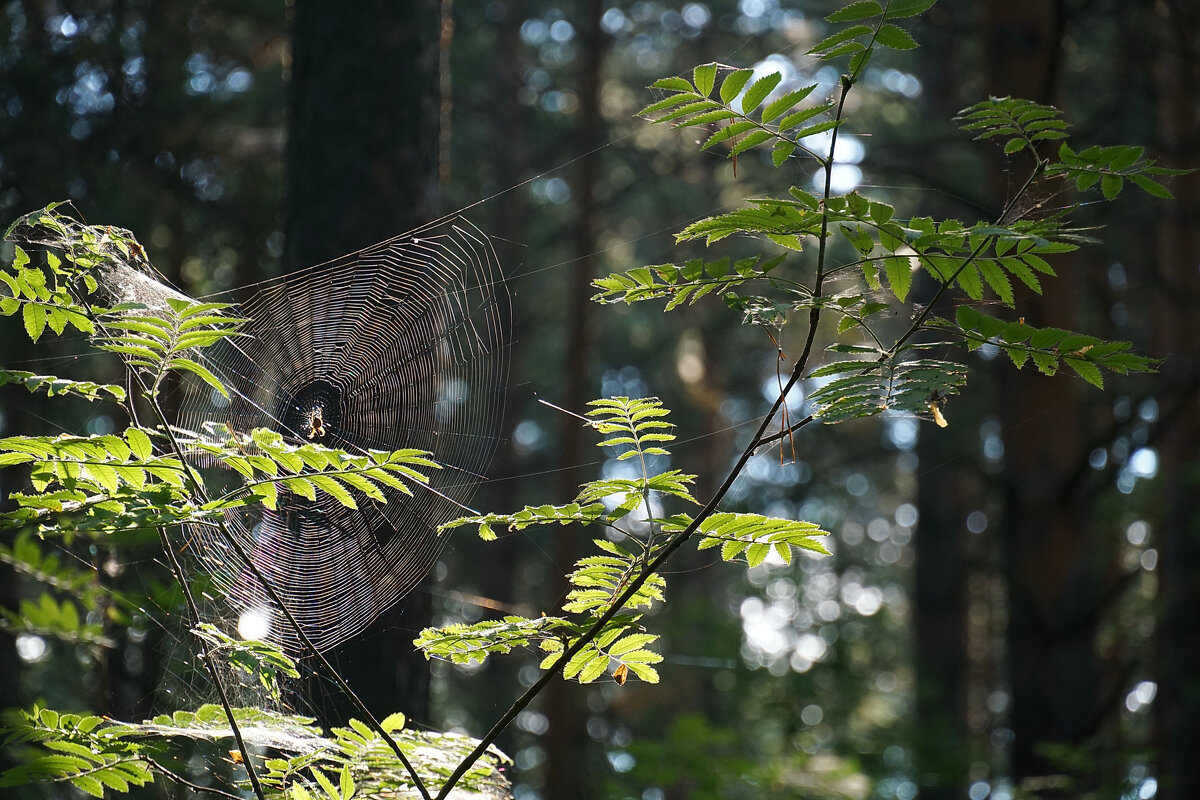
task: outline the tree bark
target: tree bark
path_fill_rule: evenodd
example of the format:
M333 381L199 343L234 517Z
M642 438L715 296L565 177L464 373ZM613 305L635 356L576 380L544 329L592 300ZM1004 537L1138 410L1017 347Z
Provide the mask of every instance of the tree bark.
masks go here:
M285 266L289 270L318 263L396 235L435 218L438 206L438 149L441 112L440 69L441 0L414 0L404 3L374 0L349 5L328 0L296 0L292 29L292 66L287 155L287 199Z
M1088 453L1080 382L1067 374L1048 379L1034 371L999 370L999 414L1005 437L1005 496L1000 535L1008 595L1008 668L1010 684L1011 768L1015 783L1063 772L1063 765L1047 757L1046 744L1080 748L1092 738L1101 717L1103 667L1095 648L1102 601L1104 565L1090 519L1090 496L1071 487L1069 477ZM1039 0L992 0L985 11L985 88L989 95L1026 97L1042 103L1053 103L1059 79L1059 55L1064 24L1062 3ZM1046 284L1044 295L1031 297L1022 308L1031 325L1074 329L1079 286L1074 285L1076 270L1069 260L1055 262L1060 277ZM1097 776L1079 775L1074 790L1093 784ZM1004 175L994 176L999 195L1008 190ZM1055 796L1053 787L1034 784L1026 784Z
M1162 502L1165 518L1161 533L1160 599L1161 615L1158 634L1159 689L1155 701L1159 799L1178 800L1200 796L1200 763L1195 756L1200 734L1200 519L1196 499L1200 484L1197 456L1200 451L1200 355L1194 317L1200 297L1200 275L1195 266L1200 247L1200 172L1170 181L1176 200L1165 206L1159 218L1156 253L1163 295L1159 300L1157 352L1168 356L1162 367L1162 396L1180 408L1170 435L1163 437L1161 450ZM1161 0L1156 5L1157 44L1155 71L1159 111L1160 149L1163 162L1174 168L1200 168L1200 113L1196 99L1200 90L1200 13L1193 5L1175 0Z
M591 397L590 300L593 265L592 255L596 249L596 205L594 200L598 157L594 155L580 159L571 185L575 209L573 237L576 260L568 282L566 348L565 355L566 387L564 399L567 408L579 414ZM595 780L589 779L586 760L589 747L584 687L561 679L551 684L546 702L550 726L547 747L547 776L543 794L548 800L583 800L594 795ZM588 0L582 4L582 15L579 21L580 59L578 86L579 106L575 139L578 153L590 153L597 145L601 123L600 108L600 84L604 48L600 20L603 9L601 0ZM563 416L561 496L573 497L582 481L583 431L577 418ZM569 536L556 536L555 562L568 570L581 554L580 541ZM565 592L565 581L559 588Z
M292 65L287 155L286 269L320 263L404 232L436 217L438 205L438 160L441 111L440 60L442 0L413 0L403 3L375 0L350 4L316 0L296 0L292 25ZM410 641L431 618L430 594L420 586L357 639L337 649L331 658L373 713L383 715L399 709L417 720L429 720L429 669ZM352 712L340 697L317 710L339 725Z

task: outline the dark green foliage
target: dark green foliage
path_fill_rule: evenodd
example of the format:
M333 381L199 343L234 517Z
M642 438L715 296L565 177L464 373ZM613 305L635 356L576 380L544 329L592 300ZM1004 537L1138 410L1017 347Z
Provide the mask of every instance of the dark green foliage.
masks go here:
M157 776L183 778L161 759L198 740L230 746L243 725L250 744L273 749L272 757L253 764L262 788L235 777L234 788L297 798L426 792L426 782L452 775L467 789L503 792L502 756L487 747L558 671L568 680L659 681L659 635L648 630L647 612L666 601L665 561L685 542L754 567L791 560L794 548L824 555L821 528L811 522L720 509L725 493L755 452L815 421L834 423L888 413L930 418L945 426L942 404L964 390L969 370L947 352L1002 349L1019 369L1028 361L1048 375L1065 366L1098 387L1105 369L1119 374L1154 371L1155 360L1132 353L1130 344L1007 320L1054 275L1053 258L1089 242L1064 211L1048 218L1035 212L1035 189L1092 191L1112 201L1129 181L1154 197L1170 196L1156 177L1174 175L1131 146L1071 148L1058 110L1014 98L990 99L962 111L959 122L979 139L999 139L1005 157L1032 166L1008 206L993 220L968 221L897 215L897 207L857 192L789 190L783 197L754 197L743 208L702 218L676 233L676 243L723 247L758 238L770 251L747 257L694 258L632 269L595 280L596 301L611 303L663 299L668 311L717 295L748 324L770 329L806 324L804 350L779 377L780 394L723 485L706 504L695 497L696 476L667 467L674 435L666 408L655 398L614 397L592 402L586 421L615 460L637 465L633 475L588 481L568 503L529 505L515 512L471 515L442 527L475 526L484 541L536 527L590 526L594 548L574 563L558 613L531 619L517 615L425 629L415 642L428 656L466 665L521 649L538 654L543 676L482 741L407 731L399 714L374 727L354 720L326 735L307 718L214 704L133 725L34 708L12 732L11 743L40 745L0 782L68 781L87 793L124 792ZM33 491L12 495L18 507L0 518L0 525L21 531L0 557L46 588L5 618L6 627L105 648L111 642L88 614L113 598L87 573L43 554L38 538L83 539L111 546L124 534L220 524L225 511L253 503L276 508L280 491L311 499L320 491L353 509L362 497L384 503L383 486L408 494L436 465L420 450L351 454L310 444L292 445L274 430L235 431L215 423L198 432L173 429L156 401L168 373L226 391L204 364L203 348L239 333L225 306L168 295L159 302L94 303L107 270L148 271L143 247L127 231L83 225L50 206L23 218L8 232L19 245L1 276L8 289L0 313L20 316L32 342L73 329L124 361L158 416L118 435L9 437L0 441L0 465L29 465ZM769 145L774 166L832 168L846 100L879 48L906 51L918 44L897 21L923 13L934 0L851 3L826 19L842 27L809 51L825 61L847 58L836 93L824 97L817 84L781 89L782 76L710 63L654 83L657 99L639 113L652 122L706 130L701 150L720 147L731 159ZM281 679L299 675L295 663L270 644L237 640L211 625L192 628L206 659L230 665L278 699ZM0 382L130 406L121 387L4 370ZM914 281L922 271L935 288L931 303L912 304ZM785 400L797 384L805 391L803 419L791 420ZM728 738L696 724L696 736L720 748ZM234 484L208 493L213 468ZM829 133L829 151L815 152L808 137ZM1038 149L1061 139L1056 161ZM767 435L768 423L782 419L779 434Z

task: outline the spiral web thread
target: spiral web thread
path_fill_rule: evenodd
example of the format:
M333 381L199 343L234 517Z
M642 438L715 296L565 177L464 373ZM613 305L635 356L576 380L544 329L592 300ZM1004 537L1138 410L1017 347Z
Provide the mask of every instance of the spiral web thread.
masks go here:
M463 218L454 218L326 263L249 287L254 292L231 312L249 319L238 336L202 351L204 363L230 391L228 400L198 381L191 382L180 412L180 426L198 432L209 422L225 424L239 434L260 426L280 431L293 444L315 443L352 452L414 448L429 451L442 469L431 471L429 485L412 484L413 497L383 486L386 504L356 494L357 509L349 509L322 492L313 501L281 491L277 510L238 508L226 513L226 527L320 651L353 637L422 580L441 552L437 526L462 514L496 446L508 365L506 333L510 320L510 303L488 238ZM194 554L251 628L291 652L302 653L301 641L254 573L217 530L199 525L189 532Z

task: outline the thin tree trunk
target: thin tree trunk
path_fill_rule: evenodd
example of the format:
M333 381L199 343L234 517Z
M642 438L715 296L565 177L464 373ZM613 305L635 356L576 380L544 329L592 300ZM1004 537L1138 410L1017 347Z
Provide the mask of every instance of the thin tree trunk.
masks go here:
M597 174L597 156L580 159L571 188L576 211L573 237L576 260L568 284L565 407L579 412L590 398L590 283L593 271L591 254L596 250L596 234L594 193ZM553 683L546 699L550 728L547 744L547 780L543 795L549 800L583 800L594 795L586 766L589 741L586 729L587 709L583 701L585 689L563 680ZM580 43L579 106L575 139L578 152L587 153L596 147L600 126L600 85L603 54L603 42L600 21L603 5L601 0L588 0L582 6L582 17L579 21ZM573 497L584 477L578 465L583 461L583 432L577 419L564 417L562 497ZM567 536L556 536L555 562L567 569L581 555L579 541Z
M1162 294L1159 304L1157 352L1169 355L1162 368L1163 395L1182 409L1161 448L1162 501L1166 516L1161 534L1160 599L1161 615L1158 634L1159 689L1155 703L1159 760L1158 797L1169 800L1200 797L1200 762L1195 755L1200 736L1200 509L1195 499L1200 491L1200 400L1197 396L1200 356L1194 317L1200 298L1200 274L1195 266L1200 249L1200 172L1170 181L1176 200L1163 209L1158 223L1157 256ZM1158 44L1156 55L1161 157L1171 167L1200 168L1200 12L1192 4L1176 0L1161 0L1156 5Z
M1088 494L1071 488L1070 475L1087 455L1081 383L1066 374L1050 379L1031 371L999 371L999 414L1004 429L1006 495L1000 532L1008 586L1008 667L1011 692L1010 723L1013 734L1011 769L1015 782L1063 772L1064 766L1049 759L1044 747L1049 744L1083 747L1095 733L1102 715L1103 665L1094 648L1102 603L1104 562L1095 540ZM1042 103L1053 103L1059 79L1059 53L1064 26L1062 3L1042 0L991 0L986 8L986 89L990 95L1027 97ZM1075 329L1078 265L1061 259L1055 264L1060 276L1023 307L1030 324ZM1085 790L1098 776L1078 774L1073 789ZM997 185L1009 192L1011 176L996 176Z
M919 461L917 503L920 513L915 539L914 610L916 701L915 762L921 797L936 800L959 798L965 795L968 778L967 733L965 699L967 695L966 580L962 535L973 496L962 483L963 471L955 456L973 449L977 420L962 419L944 431L927 425L922 429L917 450ZM958 99L957 71L944 66L957 63L957 28L963 27L963 2L943 3L940 23L930 25L923 42L929 64L938 65L925 76L924 113L945 124L962 105ZM923 157L932 173L940 169L939 153L926 151ZM927 302L933 296L933 285L917 285ZM922 208L922 213L935 213L936 209Z
M443 19L441 0L334 2L327 0L296 0L293 19L289 133L287 153L288 184L285 265L288 270L315 264L402 233L434 218L438 207L438 154L441 107L439 46ZM349 682L376 715L401 710L420 721L429 719L429 669L424 657L410 644L416 633L431 620L430 594L420 586L401 603L381 616L364 634L331 654ZM339 698L324 710L332 722L344 722L350 707Z

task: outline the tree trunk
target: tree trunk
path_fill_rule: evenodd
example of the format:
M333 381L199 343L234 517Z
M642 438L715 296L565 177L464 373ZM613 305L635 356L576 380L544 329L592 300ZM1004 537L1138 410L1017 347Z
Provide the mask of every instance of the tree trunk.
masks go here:
M922 428L917 449L919 460L917 502L920 513L914 544L916 560L913 597L916 724L914 747L917 779L923 799L948 800L964 796L968 781L967 731L965 700L967 693L966 590L967 576L962 535L974 495L962 484L963 470L956 457L973 449L978 419L961 419L944 431L927 424ZM944 66L957 63L958 39L953 30L962 26L963 3L942 3L938 16L932 17L923 41L927 63L936 66L921 78L925 84L923 111L936 126L945 125L963 104L958 100L958 71ZM923 147L920 158L933 175L943 168L938 148ZM934 293L933 281L921 281L916 288L928 303ZM943 204L941 208L922 207L921 212L942 216L957 216Z
M564 398L567 408L579 414L591 398L589 329L592 259L596 246L596 208L594 200L598 155L581 158L572 181L572 195L575 206L574 241L573 248L577 257L568 281L566 346L565 354L566 388ZM586 728L587 708L584 702L585 689L574 682L559 680L552 683L547 695L547 712L550 724L547 746L547 777L543 795L548 800L583 800L594 795L595 780L589 778L586 761L590 743ZM600 127L600 85L603 56L603 40L600 25L603 4L598 0L589 0L582 4L582 17L579 21L580 58L578 90L579 102L575 139L577 152L590 153L597 145ZM583 432L578 419L564 416L562 457L561 492L564 498L574 496L584 476L579 466L583 460ZM568 569L582 554L578 537L556 536L555 562Z
M1164 207L1158 220L1157 255L1162 296L1159 302L1157 352L1168 356L1162 368L1162 393L1179 411L1161 449L1162 501L1165 518L1161 534L1160 599L1161 615L1158 634L1159 688L1155 702L1157 735L1159 799L1178 800L1200 796L1200 762L1195 757L1200 734L1200 515L1196 501L1200 483L1197 455L1200 451L1200 351L1193 317L1200 299L1200 275L1195 266L1200 247L1200 172L1170 181L1176 200ZM1200 12L1186 2L1163 0L1157 3L1156 82L1158 93L1161 158L1169 167L1200 168L1200 115L1196 99L1200 90L1200 55L1195 47L1200 33Z
M294 269L321 262L407 231L436 217L438 203L438 151L441 110L440 67L441 0L413 0L403 3L375 0L351 4L314 0L295 0L287 158L288 182L285 267ZM430 594L419 587L401 603L380 617L366 633L332 653L332 660L373 713L383 715L400 709L417 720L429 719L429 673L426 659L411 646L413 637L431 618ZM352 712L341 698L317 710L339 724Z
M1103 566L1090 520L1090 496L1072 488L1070 475L1087 455L1081 382L1066 374L1049 379L1032 370L999 370L999 413L1004 433L1006 494L1000 531L1008 588L1008 667L1011 692L1010 723L1013 734L1010 770L1016 783L1063 772L1064 766L1047 757L1044 747L1049 744L1078 748L1088 743L1101 717L1103 669L1095 647L1103 590ZM1035 0L992 0L985 13L986 90L989 95L1026 97L1042 103L1053 103L1059 76L1059 56L1063 29L1062 4ZM1023 310L1031 325L1074 329L1078 291L1071 262L1061 259L1055 263L1060 276L1047 284L1043 296L1030 298ZM1078 791L1097 778L1080 774ZM996 187L1007 187L1003 176L996 175ZM1048 783L1041 791L1054 792Z

